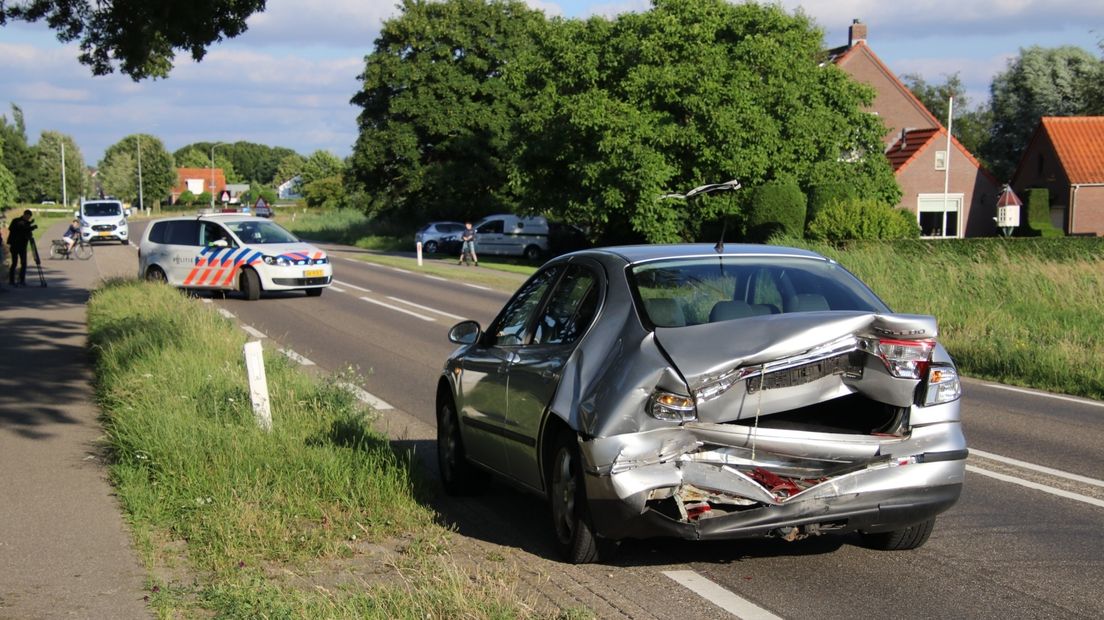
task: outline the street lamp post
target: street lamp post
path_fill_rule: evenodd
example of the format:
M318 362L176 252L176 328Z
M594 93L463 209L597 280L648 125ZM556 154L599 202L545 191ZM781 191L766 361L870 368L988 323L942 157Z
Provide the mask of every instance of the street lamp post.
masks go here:
M210 171L211 175L210 206L211 211L214 212L215 175L214 154L216 146L224 144L220 142L216 142L211 145L211 167Z
M144 203L142 174L141 155L140 135L136 134L137 157L138 171L139 209L146 209Z

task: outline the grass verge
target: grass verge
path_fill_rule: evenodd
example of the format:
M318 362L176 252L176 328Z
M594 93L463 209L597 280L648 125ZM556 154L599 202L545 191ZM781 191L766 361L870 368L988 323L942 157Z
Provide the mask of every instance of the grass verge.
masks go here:
M101 404L110 455L110 474L149 571L149 601L159 617L320 617L331 618L522 617L531 613L515 592L509 569L468 568L452 560L453 538L421 499L420 483L407 458L394 452L386 439L370 427L371 417L346 391L304 374L279 354L265 359L275 430L262 433L253 423L241 350L246 337L229 322L169 287L134 281L110 281L94 293L89 303L90 340L95 359L97 397Z

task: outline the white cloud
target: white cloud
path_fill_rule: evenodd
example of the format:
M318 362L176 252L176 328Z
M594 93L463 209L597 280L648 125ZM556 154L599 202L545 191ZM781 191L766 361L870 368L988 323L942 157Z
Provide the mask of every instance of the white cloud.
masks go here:
M299 44L320 45L334 47L357 47L369 51L380 30L383 20L397 13L396 0L329 0L323 4L298 0L286 0L278 2L269 2L265 11L254 15L247 20L249 30L241 38L248 41L250 45L280 45Z
M44 81L37 81L29 83L20 83L14 89L14 98L20 101L84 101L92 98L88 90L61 87Z

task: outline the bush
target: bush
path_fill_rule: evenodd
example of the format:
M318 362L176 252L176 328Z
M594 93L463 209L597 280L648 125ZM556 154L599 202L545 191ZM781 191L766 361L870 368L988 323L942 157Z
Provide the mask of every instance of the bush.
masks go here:
M836 243L847 240L859 240L914 239L919 237L920 230L912 213L870 200L857 200L853 201L837 201L830 203L819 210L808 226L809 239Z
M186 190L180 194L177 200L177 205L191 206L195 203L196 197L190 190Z
M1062 231L1051 224L1050 217L1050 209L1049 190L1045 188L1032 188L1028 190L1026 203L1027 217L1026 224L1021 224L1020 229L1021 236L1053 238L1064 236Z
M206 206L211 204L212 196L210 192L204 191L195 198L195 203L201 206Z
M812 221L819 212L830 204L842 202L852 202L858 200L859 196L853 185L837 181L826 181L810 187L808 193L808 206L807 223Z
M805 225L806 207L806 198L796 182L788 179L771 180L756 188L753 194L747 220L747 237L753 241L764 241L779 234L802 239Z

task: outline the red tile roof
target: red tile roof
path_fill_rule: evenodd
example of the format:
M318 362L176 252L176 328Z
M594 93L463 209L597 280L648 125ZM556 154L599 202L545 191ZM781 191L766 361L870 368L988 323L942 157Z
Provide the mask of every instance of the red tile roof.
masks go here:
M933 128L905 130L902 136L886 150L885 154L893 168L895 173L906 167L919 152L924 147L937 136L942 133L939 129Z
M1069 179L1071 184L1092 183L1104 182L1104 115L1094 117L1042 117L1041 126L1051 140L1058 158Z

